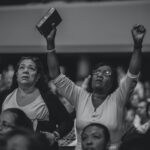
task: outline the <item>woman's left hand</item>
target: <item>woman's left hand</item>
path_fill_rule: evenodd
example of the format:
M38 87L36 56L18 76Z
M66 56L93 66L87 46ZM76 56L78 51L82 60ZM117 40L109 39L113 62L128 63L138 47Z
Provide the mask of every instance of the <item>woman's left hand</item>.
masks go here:
M140 45L141 46L143 41L144 35L145 37L146 30L144 26L142 25L135 25L132 30L131 30L134 43L135 46Z

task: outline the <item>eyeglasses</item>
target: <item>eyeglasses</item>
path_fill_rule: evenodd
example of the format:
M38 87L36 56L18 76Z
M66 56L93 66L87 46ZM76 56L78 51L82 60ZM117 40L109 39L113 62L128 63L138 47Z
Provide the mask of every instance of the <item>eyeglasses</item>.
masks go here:
M95 72L94 70L92 74L96 76L100 75L101 73L103 76L110 77L112 74L112 72L108 70L102 70L104 71L100 70L95 70Z

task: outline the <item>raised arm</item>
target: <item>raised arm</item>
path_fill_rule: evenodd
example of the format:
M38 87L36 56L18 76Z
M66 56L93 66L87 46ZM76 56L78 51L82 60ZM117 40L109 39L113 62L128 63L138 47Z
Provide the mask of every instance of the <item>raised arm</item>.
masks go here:
M47 48L48 52L47 57L47 61L49 73L49 76L52 78L50 79L55 79L58 75L59 77L60 72L60 68L58 60L56 55L55 48L55 42L56 30L57 32L56 28L53 28L53 29L50 33L46 38L47 44Z
M129 66L129 72L133 74L133 75L137 75L140 71L141 65L141 56L142 44L146 31L145 27L142 25L135 25L132 29L131 31L134 44L134 48L131 60Z

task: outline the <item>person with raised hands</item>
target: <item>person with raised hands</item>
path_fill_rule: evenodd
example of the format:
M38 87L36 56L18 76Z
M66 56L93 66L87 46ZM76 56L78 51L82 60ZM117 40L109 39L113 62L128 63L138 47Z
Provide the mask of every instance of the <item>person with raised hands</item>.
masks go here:
M81 132L84 127L92 122L99 123L103 124L109 129L111 142L109 149L114 150L118 149L119 145L121 142L121 138L123 133L125 106L128 100L136 85L139 76L141 65L141 54L143 40L146 32L145 26L141 25L135 25L131 31L132 36L134 45L133 46L133 51L128 70L122 83L118 85L117 75L116 68L112 67L109 63L100 63L94 67L91 73L91 76L89 84L89 89L88 91L83 88L78 86L72 81L67 77L61 73L58 60L56 55L55 44L56 28L54 28L46 38L48 51L47 56L47 60L49 72L49 75L52 79L59 93L63 96L75 107L76 113L76 121L77 139L77 143L76 150L81 150Z

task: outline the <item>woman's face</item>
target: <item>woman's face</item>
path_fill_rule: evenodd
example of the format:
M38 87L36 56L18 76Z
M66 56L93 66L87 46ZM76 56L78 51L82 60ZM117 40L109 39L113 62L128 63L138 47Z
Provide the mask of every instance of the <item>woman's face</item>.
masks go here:
M99 128L95 126L91 126L87 128L84 132L82 136L82 149L85 150L105 150L107 146L106 139L105 141L105 136L102 128Z
M100 91L105 91L107 92L111 89L112 85L112 69L108 66L101 66L95 70L92 75L92 86L93 90L97 90L96 89Z
M18 84L23 85L31 86L35 85L38 80L39 76L37 73L37 68L35 63L30 59L24 59L20 64L18 68L17 74L17 78Z
M10 131L13 130L13 129L15 126L16 115L8 111L5 111L1 113L0 118L0 136L3 136Z

